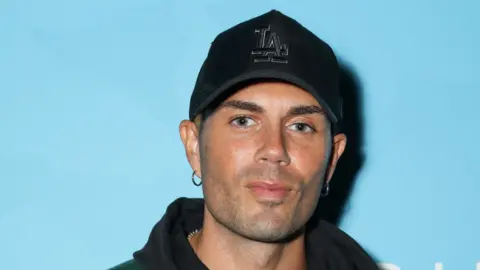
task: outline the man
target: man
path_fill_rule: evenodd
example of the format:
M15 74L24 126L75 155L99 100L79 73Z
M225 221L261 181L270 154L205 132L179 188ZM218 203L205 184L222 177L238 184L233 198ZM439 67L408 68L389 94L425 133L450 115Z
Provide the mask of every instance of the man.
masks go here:
M179 198L169 206L163 218L155 225L145 246L134 254L134 258L113 269L139 269L148 270L245 269L297 270L318 269L356 269L363 270L378 269L375 263L357 243L338 228L325 222L309 222L321 196L326 196L335 167L346 146L346 136L338 129L342 117L342 100L338 89L339 67L336 57L329 46L297 22L275 10L236 25L217 36L200 71L191 99L189 119L181 122L179 129L188 160L193 170L192 181L203 189L204 199Z

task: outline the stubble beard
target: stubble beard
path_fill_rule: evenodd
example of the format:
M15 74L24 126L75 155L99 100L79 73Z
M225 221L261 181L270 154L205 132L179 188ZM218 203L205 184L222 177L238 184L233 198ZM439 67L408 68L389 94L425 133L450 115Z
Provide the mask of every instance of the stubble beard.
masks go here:
M205 201L207 210L217 224L234 234L249 240L266 243L271 243L282 242L292 237L301 228L303 224L295 224L294 217L284 216L280 216L276 214L274 208L279 206L283 203L275 202L262 203L264 210L252 216L245 212L241 207L241 203L236 199L222 192L215 192L212 199L206 196Z

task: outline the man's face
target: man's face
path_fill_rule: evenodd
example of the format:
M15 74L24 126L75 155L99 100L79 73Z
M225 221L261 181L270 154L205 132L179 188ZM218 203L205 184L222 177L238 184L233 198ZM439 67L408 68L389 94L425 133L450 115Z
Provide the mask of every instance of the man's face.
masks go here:
M269 242L281 240L303 227L311 216L317 204L323 183L331 177L335 165L345 146L345 138L343 134L331 138L330 125L319 104L311 94L291 84L269 82L251 85L235 93L222 103L204 124L201 138L197 128L192 122L184 121L181 125L181 133L190 163L198 176L202 178L204 196L207 209L215 221L241 236L258 241Z

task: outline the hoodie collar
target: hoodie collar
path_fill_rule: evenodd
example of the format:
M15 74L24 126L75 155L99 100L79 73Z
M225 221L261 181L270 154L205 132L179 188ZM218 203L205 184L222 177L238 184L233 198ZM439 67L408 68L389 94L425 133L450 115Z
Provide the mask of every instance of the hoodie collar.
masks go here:
M169 205L163 217L154 227L150 234L147 242L143 248L134 253L134 259L147 270L182 270L186 267L190 269L207 269L195 254L186 237L191 232L202 227L204 208L204 203L203 199L182 198L177 199ZM373 260L359 244L344 232L335 226L322 220L316 220L307 224L306 241L307 260L309 265L308 269L337 270L375 270L379 269Z

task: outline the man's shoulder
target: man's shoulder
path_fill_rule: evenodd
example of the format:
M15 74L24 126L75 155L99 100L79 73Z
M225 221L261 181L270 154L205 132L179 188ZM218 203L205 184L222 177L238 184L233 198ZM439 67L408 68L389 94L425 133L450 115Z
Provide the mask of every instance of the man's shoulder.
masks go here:
M133 259L131 259L109 269L107 270L143 270L139 264Z

